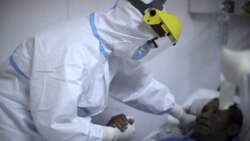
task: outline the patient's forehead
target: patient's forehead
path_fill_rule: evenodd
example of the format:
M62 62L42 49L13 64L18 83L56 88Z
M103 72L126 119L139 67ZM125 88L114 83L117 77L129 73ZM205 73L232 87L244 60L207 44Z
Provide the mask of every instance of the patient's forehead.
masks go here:
M219 106L219 100L217 99L212 99L212 100L208 102L205 106L210 106L216 108L220 107Z
M216 99L213 99L206 104L203 108L204 110L204 108L209 109L220 111L222 115L227 116L225 117L229 118L230 109L229 108L225 110L220 110L219 107L219 100L215 98Z
M220 114L219 114L221 118L229 119L230 117L230 109L229 108L225 110L220 110L219 107L219 100L215 98L216 99L213 99L204 106L203 109L205 108L206 109L215 110L220 112Z

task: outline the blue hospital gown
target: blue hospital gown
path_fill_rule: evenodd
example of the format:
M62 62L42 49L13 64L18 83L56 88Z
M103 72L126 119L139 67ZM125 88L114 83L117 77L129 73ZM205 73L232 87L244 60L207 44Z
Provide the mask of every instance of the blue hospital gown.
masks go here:
M161 140L162 141L198 141L194 139L193 138L188 136L189 137L185 137L183 138L177 137L169 138ZM233 139L231 140L233 141L240 141L238 137L237 137Z
M171 138L168 138L160 141L198 141L190 137L178 138L180 137L175 137Z

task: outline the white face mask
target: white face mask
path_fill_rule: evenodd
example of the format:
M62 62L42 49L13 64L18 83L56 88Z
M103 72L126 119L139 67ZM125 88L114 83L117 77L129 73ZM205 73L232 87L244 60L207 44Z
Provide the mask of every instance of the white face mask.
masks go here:
M137 44L136 42L128 41L117 41L113 43L114 45L113 50L114 48L114 56L124 59L128 60L131 59L131 58L133 54L137 49L137 46L139 46L145 42L146 41L140 40L142 41L137 41Z
M137 43L129 41L124 41L114 42L114 55L120 58L129 60L134 61L150 60L152 59L164 51L171 46L172 46L172 42L168 39L170 38L163 37L163 38L158 39L153 42L146 42L143 40L137 42ZM160 46L157 45L160 44Z

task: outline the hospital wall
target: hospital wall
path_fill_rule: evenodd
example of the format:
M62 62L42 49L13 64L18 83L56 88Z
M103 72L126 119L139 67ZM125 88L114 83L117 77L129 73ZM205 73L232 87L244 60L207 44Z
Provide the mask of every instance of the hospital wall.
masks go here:
M147 68L152 71L156 79L168 86L175 97L177 103L183 103L191 93L200 88L217 89L219 82L219 62L220 46L218 43L218 24L216 15L208 14L190 14L188 11L188 0L169 0L167 7L168 11L174 13L179 16L182 23L182 34L179 42L176 46L172 47L147 64ZM41 1L27 0L0 0L0 62L6 59L14 50L18 44L28 36L32 35L50 26L67 20L79 15L93 11L110 9L116 0L107 0L103 1L97 0L45 0ZM109 102L107 107L103 113L93 118L93 122L101 124L106 124L110 117L117 114L124 113L135 117L136 133L132 140L139 141L143 139L147 134L167 121L167 115L153 115L136 110L118 102L110 97ZM250 44L250 20L242 16L232 16L229 27L228 44L228 48L249 48Z

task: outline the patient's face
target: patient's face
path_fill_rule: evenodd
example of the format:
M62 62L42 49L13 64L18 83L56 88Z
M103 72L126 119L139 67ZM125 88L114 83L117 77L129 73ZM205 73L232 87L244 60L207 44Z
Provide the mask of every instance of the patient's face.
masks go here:
M193 136L199 139L204 138L208 139L209 138L214 140L217 138L227 138L227 130L229 127L229 117L230 115L229 110L219 110L219 104L217 99L214 99L204 106L202 110L200 115L197 117L195 125L194 130Z

